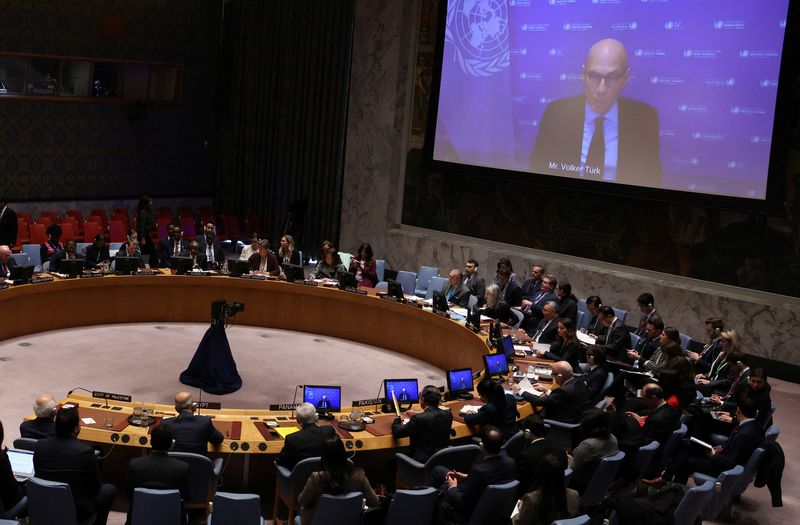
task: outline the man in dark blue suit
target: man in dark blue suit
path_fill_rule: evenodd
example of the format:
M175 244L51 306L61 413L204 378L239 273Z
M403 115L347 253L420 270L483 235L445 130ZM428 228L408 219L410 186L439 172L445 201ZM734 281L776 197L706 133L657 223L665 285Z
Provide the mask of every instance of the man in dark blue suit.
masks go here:
M542 279L539 291L533 297L530 302L523 300L521 310L525 316L520 327L529 332L533 332L543 316L543 309L545 304L551 301L559 300L554 291L558 283L557 277L553 275L545 275Z
M483 458L470 469L469 473L453 471L441 465L434 468L431 474L431 482L434 487L442 487L445 504L452 512L456 518L467 519L488 485L505 483L515 479L516 475L516 462L502 451L503 437L501 432L498 428L491 425L484 425L481 430L481 441L480 445L483 452Z
M586 384L583 380L574 377L572 366L567 361L559 361L550 366L557 386L548 395L538 396L525 391L521 396L533 406L542 406L544 411L540 414L545 418L569 422L578 422L583 412L590 404L589 395Z
M47 394L43 394L36 397L33 407L36 419L23 421L20 425L20 436L24 438L41 439L51 437L55 435L55 424L54 419L56 415L56 404L52 395Z
M209 443L215 447L219 446L224 438L221 432L214 427L211 418L207 416L197 416L193 414L196 408L192 400L192 395L188 392L179 392L175 398L175 408L178 413L178 417L162 419L162 424L169 424L172 428L175 440L174 450L178 452L187 452L205 455Z
M420 394L420 405L424 412L418 413L411 411L404 413L405 423L399 416L392 422L392 434L395 439L410 437L409 455L418 462L425 463L435 452L449 446L450 432L453 418L450 410L440 410L439 405L441 397L439 389L431 385L426 385Z
M205 232L205 241L201 245L201 250L205 257L208 269L214 269L221 268L225 261L224 253L220 242L216 240L215 234L213 230L207 229Z
M639 366L651 358L656 349L660 346L660 341L659 337L664 328L663 322L659 317L655 317L647 321L644 336L640 338L635 348L627 350L627 354L628 358L638 362Z
M326 439L335 436L335 429L329 425L321 427L317 425L318 415L314 406L309 403L303 403L295 409L296 421L301 430L291 434L286 437L283 448L275 460L277 464L290 470L301 460L321 455L323 445Z
M8 278L10 274L11 268L17 263L12 257L11 259L12 251L8 245L0 245L0 276L3 280Z
M762 427L755 419L757 415L757 408L755 404L748 400L738 405L736 417L739 423L732 433L726 444L721 447L716 447L712 450L684 441L681 445L663 478L659 478L649 483L658 484L669 479L671 473L676 472L674 482L685 484L690 474L698 472L715 477L737 465L745 466L754 450L761 445L764 440L764 433Z
M93 449L89 445L77 440L80 429L80 421L77 407L73 405L64 405L56 416L55 426L56 436L39 440L34 451L34 467L37 477L47 480L67 483L70 487L78 522L83 524L94 515L94 525L105 525L117 489L112 484L104 484L98 461Z
M705 321L705 330L708 336L708 342L700 353L690 351L686 351L686 356L693 363L695 372L699 374L707 374L710 370L712 365L719 355L722 350L720 342L720 337L724 324L722 320L715 318L707 318Z
M180 226L176 225L172 225L169 237L161 242L161 258L162 266L170 267L169 262L170 258L174 256L186 256L189 251L189 243L182 238L182 230Z
M528 306L539 293L545 269L541 264L535 264L531 266L530 274L530 278L525 280L522 284L523 303L523 307Z

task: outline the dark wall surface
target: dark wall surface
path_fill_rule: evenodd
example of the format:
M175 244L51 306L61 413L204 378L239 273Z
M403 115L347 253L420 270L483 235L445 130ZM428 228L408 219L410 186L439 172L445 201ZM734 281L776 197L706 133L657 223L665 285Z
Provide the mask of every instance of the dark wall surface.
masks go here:
M173 62L184 64L183 102L177 105L149 105L145 108L136 108L128 104L30 101L0 99L0 193L5 193L11 201L26 200L117 197L142 195L201 195L213 192L215 117L216 92L222 27L222 0L7 0L0 2L0 51L118 59Z

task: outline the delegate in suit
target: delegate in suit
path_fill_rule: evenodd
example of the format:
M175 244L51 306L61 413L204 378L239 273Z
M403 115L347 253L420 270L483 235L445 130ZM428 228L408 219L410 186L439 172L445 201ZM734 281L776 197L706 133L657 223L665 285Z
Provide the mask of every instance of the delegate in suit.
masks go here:
M597 41L590 49L583 69L584 95L555 100L548 105L542 118L531 161L531 170L540 173L617 182L630 185L659 187L661 183L661 169L658 116L655 108L645 103L619 97L629 78L627 53L622 43L611 38Z

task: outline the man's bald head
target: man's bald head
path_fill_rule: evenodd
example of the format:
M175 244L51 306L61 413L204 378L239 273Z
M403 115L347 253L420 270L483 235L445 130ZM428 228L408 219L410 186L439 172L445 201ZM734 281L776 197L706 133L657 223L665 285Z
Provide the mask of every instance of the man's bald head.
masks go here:
M4 262L5 263L10 257L12 253L11 248L7 245L0 245L0 262Z
M587 55L586 63L583 67L586 96L587 101L593 111L597 113L604 114L613 107L628 79L628 57L624 46L620 41L613 39L603 39L592 45Z
M35 398L33 409L36 416L43 418L54 418L56 413L56 404L52 395L48 394L41 394Z
M175 408L177 412L179 412L192 409L192 394L188 392L183 391L176 394L175 399Z
M553 375L558 383L562 384L573 377L573 373L572 366L569 362L563 361L559 361L554 363L551 367Z

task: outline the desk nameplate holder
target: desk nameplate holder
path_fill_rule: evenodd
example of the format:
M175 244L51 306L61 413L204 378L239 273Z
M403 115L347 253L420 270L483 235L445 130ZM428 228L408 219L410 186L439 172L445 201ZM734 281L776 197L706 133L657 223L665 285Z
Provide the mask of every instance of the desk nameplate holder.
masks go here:
M354 408L361 408L367 406L373 406L382 405L387 402L386 398L378 397L378 398L359 400L354 400L351 406Z
M38 284L55 281L54 280L54 279L55 278L47 276L49 277L41 277L35 278L31 280L31 284Z
M348 288L343 288L343 291L359 295L368 295L367 291L359 289L346 287Z
M283 411L290 410L288 411L295 410L299 404L299 403L284 403L280 404L269 404L269 411Z
M84 279L96 278L100 278L104 277L105 273L91 272L89 273L82 273L78 275L79 278Z

